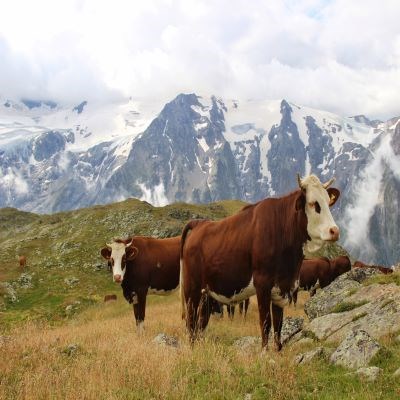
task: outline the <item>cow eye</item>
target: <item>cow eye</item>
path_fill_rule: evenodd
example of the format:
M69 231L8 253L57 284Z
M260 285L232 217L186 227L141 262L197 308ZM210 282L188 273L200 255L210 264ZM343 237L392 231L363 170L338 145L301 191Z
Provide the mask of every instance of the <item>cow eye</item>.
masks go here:
M319 214L321 212L321 208L318 202L315 202L315 211Z

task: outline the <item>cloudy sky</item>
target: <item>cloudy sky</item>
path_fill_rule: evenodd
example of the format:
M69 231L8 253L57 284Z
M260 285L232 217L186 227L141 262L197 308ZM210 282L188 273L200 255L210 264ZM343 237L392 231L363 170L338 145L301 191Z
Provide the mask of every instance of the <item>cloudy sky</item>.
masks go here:
M167 101L182 92L193 92L240 99L281 99L346 115L365 114L370 117L384 119L400 114L400 31L399 27L400 1L395 0L131 0L13 0L0 3L0 95L4 97L46 99L75 103L84 100L115 101L123 97L155 98Z

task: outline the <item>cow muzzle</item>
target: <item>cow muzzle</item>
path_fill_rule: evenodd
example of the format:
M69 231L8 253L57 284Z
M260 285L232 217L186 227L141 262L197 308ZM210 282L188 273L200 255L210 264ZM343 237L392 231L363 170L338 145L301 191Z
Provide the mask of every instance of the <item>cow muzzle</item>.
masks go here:
M121 275L114 275L113 278L114 278L114 282L119 283L123 282L122 281L122 279Z
M340 232L338 227L336 226L334 226L329 229L329 233L330 237L329 241L331 241L333 242L338 240L340 236Z

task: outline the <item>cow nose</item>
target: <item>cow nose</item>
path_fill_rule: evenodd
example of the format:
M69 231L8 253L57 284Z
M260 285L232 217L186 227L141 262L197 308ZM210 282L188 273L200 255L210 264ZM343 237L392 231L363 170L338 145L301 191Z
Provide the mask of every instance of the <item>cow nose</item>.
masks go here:
M330 228L329 232L331 236L331 240L333 241L337 241L339 238L339 228L336 226Z
M118 283L120 283L122 280L121 275L114 275L114 281Z

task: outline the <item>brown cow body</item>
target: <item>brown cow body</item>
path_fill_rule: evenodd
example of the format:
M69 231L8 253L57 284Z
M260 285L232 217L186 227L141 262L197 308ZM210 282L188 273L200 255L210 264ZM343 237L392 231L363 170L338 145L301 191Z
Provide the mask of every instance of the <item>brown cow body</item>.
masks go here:
M351 269L351 264L350 259L346 256L340 256L330 260L325 257L304 260L301 266L299 276L299 288L309 291L311 297L315 294L317 288L324 288L334 281L337 277ZM295 305L297 302L298 289L296 289L293 294L293 299Z
M209 320L207 301L208 295L225 304L233 304L244 300L255 293L257 297L263 348L267 345L269 332L271 327L271 310L274 330L274 341L278 351L282 347L280 338L283 316L283 307L290 299L303 257L303 245L310 239L310 229L314 234L318 229L318 216L308 223L311 208L327 217L324 221L324 240L338 240L339 231L330 214L328 203L333 204L339 196L339 191L335 189L326 190L326 186L321 184L317 178L311 177L307 182L314 187L302 185L302 189L281 198L267 199L246 207L237 214L219 221L208 221L196 220L188 223L182 232L181 269L181 289L183 312L192 342L196 339L198 332L206 328ZM317 204L310 199L312 189L318 193L321 204Z
M150 237L136 236L130 239L115 241L127 246L123 257L122 264L125 264L121 285L125 299L133 304L133 309L137 327L140 330L143 324L145 317L146 298L148 294L166 295L177 289L179 285L179 270L180 236L171 238L161 239ZM111 260L113 265L113 274L117 274L112 252L107 248L103 248L101 252L104 258Z

